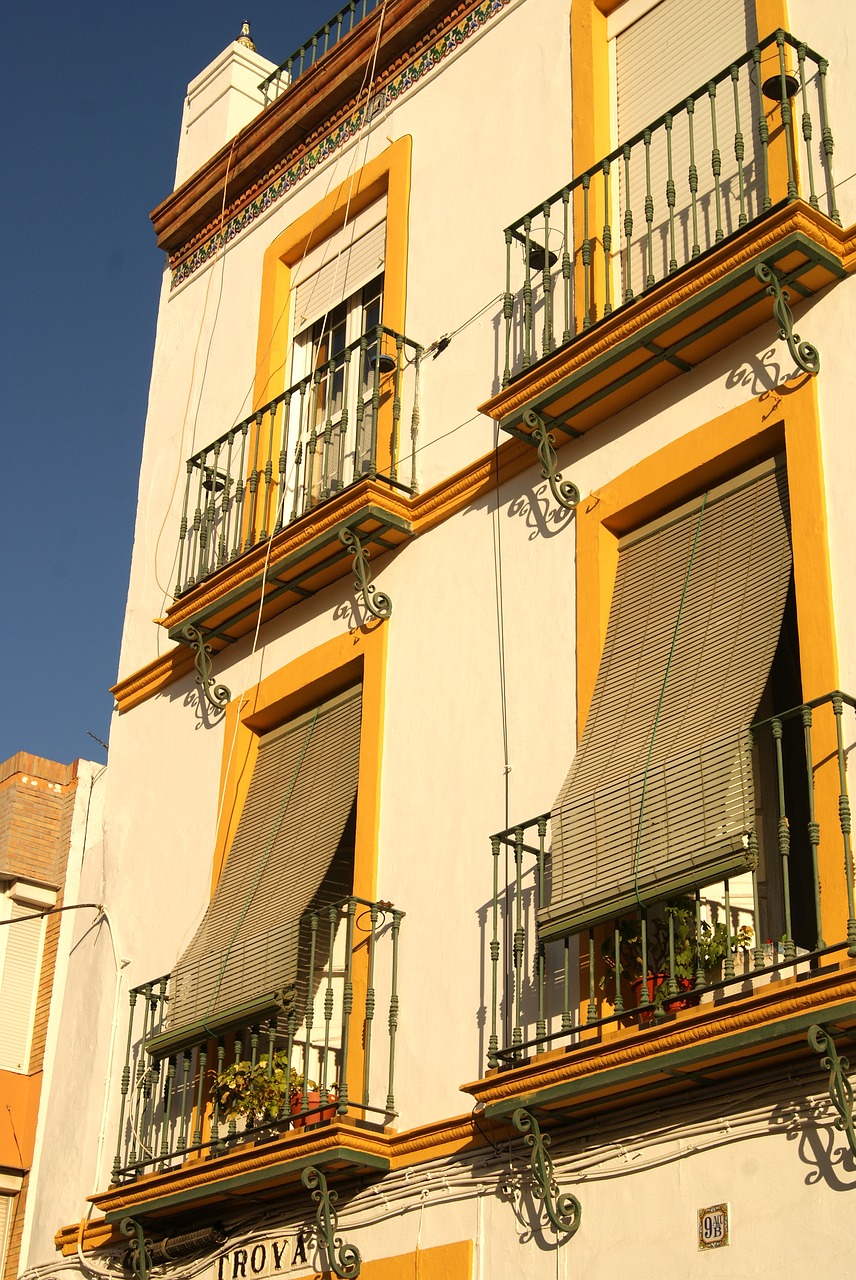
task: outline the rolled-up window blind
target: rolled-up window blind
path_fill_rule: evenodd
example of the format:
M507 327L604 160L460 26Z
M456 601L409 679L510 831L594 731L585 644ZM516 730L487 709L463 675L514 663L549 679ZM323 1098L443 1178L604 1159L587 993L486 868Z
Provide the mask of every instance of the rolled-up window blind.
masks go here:
M260 738L256 764L233 843L211 902L198 929L170 977L168 1030L148 1043L150 1051L161 1054L208 1033L275 1010L298 981L300 918L321 896L328 902L351 893L352 883L325 884L332 865L352 876L352 858L336 857L344 840L352 838L358 779L361 705L361 688L353 688Z
M663 896L722 878L746 867L749 834L754 826L754 797L749 729L765 687L777 644L792 571L785 469L771 460L622 540L608 629L589 715L577 756L552 810L551 898L539 915L543 937L561 936Z

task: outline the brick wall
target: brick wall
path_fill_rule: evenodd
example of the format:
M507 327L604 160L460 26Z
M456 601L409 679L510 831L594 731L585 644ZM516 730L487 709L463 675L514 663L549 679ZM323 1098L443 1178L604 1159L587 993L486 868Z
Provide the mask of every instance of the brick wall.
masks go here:
M76 765L61 765L24 753L18 753L0 765L0 878L13 880L19 876L56 887L61 884L67 855L68 832L76 778Z

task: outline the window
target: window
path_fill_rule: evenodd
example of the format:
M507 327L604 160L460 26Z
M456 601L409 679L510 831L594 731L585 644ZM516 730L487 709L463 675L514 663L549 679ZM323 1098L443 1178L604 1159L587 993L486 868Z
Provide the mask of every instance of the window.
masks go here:
M549 901L539 914L544 937L564 936L649 902L737 875L749 866L751 837L756 836L756 790L750 726L757 717L783 635L791 577L788 491L783 468L771 460L622 538L608 628L592 704L578 753L553 810L552 886Z
M0 1009L4 1010L0 1024L0 1069L27 1072L42 956L45 923L43 917L35 914L44 904L45 891L36 888L33 892L38 901L32 902L27 885L17 881L5 896L0 897L0 920L14 922L0 926Z
M15 1197L7 1193L0 1186L0 1275L4 1274L8 1242L15 1203Z
M312 993L303 990L308 970L308 915L347 897L353 888L354 842L362 697L357 685L259 737L257 759L237 830L213 898L197 931L171 975L168 1028L158 1039L158 1051L273 1015L286 1006L305 1008Z
M384 278L381 274L332 310L297 338L300 362L311 370L309 439L307 450L311 464L307 486L313 505L375 470L377 455L377 429L374 400L375 381L380 379L379 353L382 347L381 322Z

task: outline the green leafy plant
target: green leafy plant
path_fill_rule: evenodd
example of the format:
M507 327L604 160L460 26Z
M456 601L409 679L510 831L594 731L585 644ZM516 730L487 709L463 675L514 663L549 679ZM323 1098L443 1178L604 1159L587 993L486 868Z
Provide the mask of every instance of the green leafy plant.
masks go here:
M244 1117L252 1123L276 1120L288 1113L292 1097L299 1096L304 1087L304 1077L288 1065L287 1053L276 1051L271 1057L262 1054L254 1066L250 1061L238 1061L219 1073L214 1073L213 1095L218 1106L221 1118L232 1119ZM308 1081L308 1088L315 1089L314 1082Z
M683 992L694 987L699 968L709 983L718 979L720 965L728 953L752 946L753 932L749 926L743 926L731 935L723 921L712 924L703 918L697 932L695 900L685 896L666 901L663 908L664 914L649 917L647 927L647 971L654 979L654 1003L658 1008L663 1006L670 972L670 950L669 923L671 919L674 939L674 976ZM619 927L618 976L631 984L643 981L641 920L621 920ZM600 983L602 990L609 980L614 980L616 971L614 939L611 932L601 945L606 969Z

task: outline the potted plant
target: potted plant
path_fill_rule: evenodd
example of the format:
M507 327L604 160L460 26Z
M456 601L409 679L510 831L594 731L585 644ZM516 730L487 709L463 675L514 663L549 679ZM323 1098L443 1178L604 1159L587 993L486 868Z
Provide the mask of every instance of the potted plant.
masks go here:
M716 981L720 975L721 965L728 952L748 947L752 940L752 929L745 925L731 935L723 921L712 924L703 918L697 932L695 900L684 896L665 902L663 915L651 916L647 926L647 975L642 974L641 920L620 921L618 968L616 976L615 948L612 936L605 939L602 948L606 971L601 980L602 989L611 975L615 981L624 979L632 989L634 1006L640 1005L643 980L647 979L649 1001L655 1010L686 1008L698 1000L695 991L699 970L704 976L705 983ZM680 993L669 995L670 967L670 919L672 923L674 958L674 977ZM642 1014L647 1021L651 1015Z
M271 1058L266 1054L261 1055L254 1066L250 1061L238 1061L214 1076L213 1094L219 1110L220 1117L229 1120L245 1117L249 1126L259 1123L271 1123L288 1114L294 1096L300 1097L304 1086L304 1077L288 1066L287 1055L282 1051L276 1051Z

